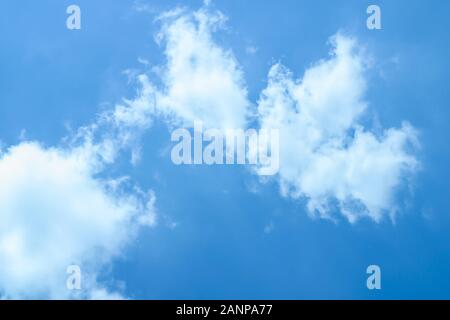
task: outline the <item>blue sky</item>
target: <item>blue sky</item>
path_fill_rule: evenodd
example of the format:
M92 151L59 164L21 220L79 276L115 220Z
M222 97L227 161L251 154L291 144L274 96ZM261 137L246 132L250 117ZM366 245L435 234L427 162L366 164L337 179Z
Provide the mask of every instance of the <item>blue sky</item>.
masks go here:
M129 183L120 193L120 199L137 208L141 192L134 196L133 186L152 191L156 202L152 210L157 222L142 228L127 222L105 225L84 220L92 229L87 238L98 233L101 240L93 240L78 248L79 220L64 226L72 236L65 244L64 234L50 232L48 238L35 231L24 236L19 259L1 246L0 293L8 297L66 297L58 283L65 284L65 263L80 263L83 270L89 270L89 290L120 293L122 297L143 299L337 299L450 298L449 178L448 111L449 56L450 46L447 33L450 3L414 1L376 1L382 12L382 30L367 30L366 25L368 1L214 1L204 10L219 11L228 18L223 28L212 33L213 45L232 52L248 92L247 97L255 110L262 92L268 85L268 72L275 63L282 63L300 80L305 72L329 58L330 46L329 39L339 31L355 39L364 52L361 59L370 66L363 72L367 85L362 98L368 104L358 123L371 132L401 127L404 120L416 129L420 147L407 151L420 165L412 172L398 177L387 211L397 209L394 220L386 212L378 222L370 213L353 223L337 208L332 209L333 221L308 214L308 197L282 196L278 177L266 181L243 166L175 166L169 159L171 124L164 116L155 115L148 126L136 129L139 133L131 147L127 146L109 161L103 158L100 172L87 165L87 184L127 176ZM165 65L164 44L155 43L155 36L166 22L154 20L163 13L182 5L187 15L204 6L202 1L86 1L21 1L6 1L0 12L0 138L2 149L0 172L9 172L7 165L17 163L17 172L43 171L43 180L32 178L46 188L45 171L57 172L28 156L28 152L42 156L44 164L50 149L77 150L63 138L72 137L80 127L98 123L98 115L113 109L123 98L134 99L140 87L133 74L145 74L157 87L162 80L152 67ZM0 224L1 242L9 249L9 230L20 230L25 221L40 221L36 224L54 231L53 224L64 221L65 207L75 203L86 203L86 215L95 216L98 211L82 195L70 195L65 204L53 204L53 190L37 195L24 187L15 188L22 203L31 203L20 210L21 221L14 222L16 203L6 197L9 184L0 182L0 198L11 206L0 206L6 216ZM55 260L56 265L28 270L16 279L46 278L58 288L35 281L29 287L26 281L10 281L13 266L42 261L49 251L74 253ZM366 267L373 264L380 265L382 272L382 290L369 291L366 286ZM82 30L67 30L66 7L76 3L82 11ZM130 150L137 145L141 151L140 162L130 165ZM95 221L109 220L109 204L92 200L106 208ZM89 258L91 247L99 248L106 258ZM33 141L40 144L34 149L21 151L20 147ZM108 123L101 128L102 133L117 130ZM19 178L13 175L4 180L15 185ZM57 217L44 211L58 207ZM78 184L77 173L66 182ZM35 167L26 171L19 165ZM40 243L34 247L27 244L34 241ZM324 177L317 177L319 188ZM7 151L16 145L19 151ZM112 211L122 212L119 205ZM126 235L115 235L129 229Z

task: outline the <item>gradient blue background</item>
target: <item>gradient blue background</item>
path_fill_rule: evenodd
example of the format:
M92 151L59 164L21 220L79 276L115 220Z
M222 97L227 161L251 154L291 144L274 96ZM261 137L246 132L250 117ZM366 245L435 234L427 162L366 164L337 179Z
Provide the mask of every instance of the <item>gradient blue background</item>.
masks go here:
M410 0L379 1L298 1L259 1L215 0L212 5L229 17L228 30L219 34L216 40L223 46L232 47L245 72L250 95L254 101L264 86L268 70L273 61L281 61L300 76L310 64L328 55L327 38L341 29L358 37L372 55L375 62L370 74L368 97L371 115L385 126L398 126L404 118L419 129L422 148L418 156L423 167L414 179L412 192L398 198L403 211L395 222L385 221L380 224L365 220L352 225L343 220L336 223L308 218L303 202L282 198L275 183L261 185L241 167L175 167L170 160L170 136L166 127L158 122L144 137L143 160L137 167L130 167L124 159L114 170L128 173L145 188L155 189L161 222L156 228L143 231L138 238L111 267L113 279L125 282L125 294L133 298L166 299L220 299L231 298L266 299L355 298L359 299L400 298L450 298L450 184L449 111L450 2ZM5 146L17 143L22 129L26 129L26 138L41 141L50 146L59 143L68 133L68 127L76 128L92 121L97 113L112 106L123 97L132 96L135 88L129 84L123 70L133 68L143 69L137 57L145 58L155 65L164 61L160 49L152 39L159 26L152 21L157 14L181 4L197 10L202 1L139 1L151 5L153 13L133 11L133 1L82 0L62 1L11 0L3 2L0 8L0 139ZM382 31L366 30L366 7L374 2L382 8ZM382 291L369 291L366 287L366 266L377 263L382 269ZM71 4L80 5L82 12L82 29L77 31L66 30L66 7ZM250 45L259 49L251 56L245 50ZM263 231L268 224L274 226L270 234ZM248 192L257 185L258 193ZM172 222L177 222L177 228L169 228Z

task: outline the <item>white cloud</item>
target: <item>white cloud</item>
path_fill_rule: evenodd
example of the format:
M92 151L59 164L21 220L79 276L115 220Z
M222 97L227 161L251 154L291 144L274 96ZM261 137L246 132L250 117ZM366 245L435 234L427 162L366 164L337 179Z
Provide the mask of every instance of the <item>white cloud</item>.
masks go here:
M138 77L142 89L140 97L133 101L127 101L115 111L115 115L118 120L127 123L144 123L150 119L156 114L161 115L170 122L178 122L191 127L196 120L202 121L206 126L223 129L230 128L245 128L250 104L247 98L247 90L244 83L243 73L230 49L226 50L217 45L213 39L213 33L218 29L222 28L226 18L219 12L213 12L203 9L193 12L189 12L180 8L159 15L157 21L163 25L155 38L164 50L166 61L164 65L157 68L160 81L159 87L152 83L147 75L143 74Z
M354 38L338 34L331 38L332 52L328 59L319 61L308 68L301 79L296 79L288 69L280 64L274 65L269 72L267 88L261 93L258 103L258 115L261 128L281 130L280 145L281 151L279 178L282 194L291 198L307 198L309 214L331 219L333 211L339 211L352 222L365 215L379 222L387 213L394 217L396 209L395 193L419 166L411 147L417 146L417 134L414 128L406 122L399 128L390 128L378 135L364 128L359 118L368 107L365 97L367 87L366 72L368 59ZM144 126L154 115L161 115L171 124L175 119L187 126L192 126L193 121L200 120L208 127L223 128L247 128L251 104L248 99L242 70L230 50L223 49L213 39L212 34L223 26L226 19L220 12L213 12L205 8L192 12L177 8L159 16L162 27L156 38L164 49L167 63L158 67L159 85L154 84L146 74L138 77L142 88L137 98L116 109L115 117L117 121Z
M120 183L113 184L95 177L98 167L86 160L87 150L81 148L69 149L45 148L36 143L24 142L12 147L0 156L0 256L0 296L8 298L64 298L79 297L92 298L107 290L95 282L96 275L109 260L118 255L123 247L132 239L140 224L150 225L154 224L154 197L152 193L145 195L126 192ZM83 273L82 291L77 293L66 289L66 268L72 264L79 264ZM110 292L110 297L119 297L118 293Z
M224 23L225 18L220 12L212 13L200 10L192 14L183 14L163 20L163 27L157 38L164 43L167 63L162 75L165 87L158 103L159 107L180 117L191 126L194 120L200 120L214 128L242 128L246 126L247 108L249 104L247 97L247 91L244 84L242 72L231 51L225 50L213 42L212 33Z
M23 141L0 154L0 244L0 298L81 298L103 299L120 298L120 293L112 291L97 281L97 277L135 236L140 227L156 225L155 196L152 191L145 192L134 186L127 177L107 178L103 171L115 162L120 152L130 148L133 159L137 161L136 148L140 147L139 136L151 124L139 114L140 102L138 97L131 104L135 113L126 112L122 117L120 104L111 112L102 113L96 122L79 130L65 139L65 146L46 148L36 142ZM66 268L73 264L80 265L82 272L82 291L71 291L66 288Z
M309 214L331 219L333 210L337 209L352 222L365 215L379 222L385 214L395 214L395 191L402 183L404 178L417 169L418 164L415 158L409 151L409 147L417 143L416 132L411 125L404 123L401 128L385 130L382 135L377 135L363 128L358 120L367 107L364 97L367 85L365 77L366 58L353 38L338 34L331 39L333 50L329 59L320 61L307 69L302 79L296 80L287 68L279 64L274 65L269 72L268 87L262 92L259 104L259 110L261 126L267 128L279 128L281 132L280 144L281 152L279 178L283 194L295 198L307 198Z

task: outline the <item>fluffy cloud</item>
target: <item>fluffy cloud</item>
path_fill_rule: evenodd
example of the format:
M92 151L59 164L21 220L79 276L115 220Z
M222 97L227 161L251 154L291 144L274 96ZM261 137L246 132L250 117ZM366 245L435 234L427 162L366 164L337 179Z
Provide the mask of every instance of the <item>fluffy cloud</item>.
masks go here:
M414 154L417 144L417 131L405 121L400 128L389 128L377 134L364 128L360 119L368 107L365 97L367 87L366 72L368 59L353 38L340 34L331 37L332 52L328 59L319 61L308 68L301 79L295 79L291 71L279 63L271 67L267 86L259 96L257 116L262 129L280 129L280 168L278 177L283 195L298 199L306 199L309 214L330 219L334 212L341 212L351 223L364 216L380 221L386 214L394 217L396 210L395 193L419 166ZM125 123L138 123L143 124L156 115L162 115L171 124L174 120L191 127L194 120L202 120L205 126L219 128L246 128L252 103L248 101L246 88L242 71L232 52L222 48L213 40L212 34L222 27L226 19L220 12L212 12L206 7L194 12L178 9L163 14L158 19L162 27L156 38L165 51L166 64L157 67L158 81L152 82L146 74L139 75L141 89L137 99L128 102L116 112L116 118Z
M90 126L80 129L69 141L68 146L47 148L36 142L24 142L10 147L0 154L0 271L0 298L73 298L114 299L121 298L120 293L112 291L97 281L97 277L114 257L120 255L122 250L135 236L141 226L154 226L156 217L154 208L155 196L151 191L145 192L130 183L126 177L107 179L104 170L114 162L121 150L135 144L140 126L133 127L114 122L114 118L104 113L97 122ZM80 266L82 274L81 290L70 290L66 287L67 267L74 264Z
M159 16L157 20L161 25L160 31L156 36L157 41L164 51L166 63L155 68L158 76L158 86L153 83L146 74L139 75L138 79L141 86L140 95L136 100L126 101L116 109L114 116L117 121L127 124L146 125L155 114L161 116L171 123L179 123L186 126L191 127L195 121L202 121L205 126L222 129L233 128L245 128L247 120L250 103L247 98L247 93L242 71L231 50L226 50L217 45L212 38L213 33L222 27L226 19L220 12L212 12L206 9L190 12L183 9L175 9Z
M165 87L158 103L159 107L171 112L185 120L192 126L193 120L200 120L213 128L243 128L246 124L248 101L242 73L231 51L227 51L215 44L211 37L212 33L216 28L220 28L225 19L221 13L210 13L204 10L200 10L191 14L167 14L161 18L163 22L162 29L157 38L165 44L165 52L167 59L167 64L163 70L162 76Z
M331 39L333 50L329 59L320 61L307 70L301 79L295 79L287 68L279 64L274 65L269 72L268 87L262 92L259 104L260 123L263 128L279 128L281 133L280 146L280 167L279 178L283 194L295 198L302 197L308 199L308 209L310 214L330 219L332 211L339 211L352 222L365 215L379 222L385 214L395 214L395 192L406 177L417 169L418 164L411 151L417 143L417 132L406 122L398 129L388 129L378 135L366 130L359 122L360 117L367 107L364 97L367 85L365 77L365 63L367 59L358 47L355 40L342 34L338 34Z

